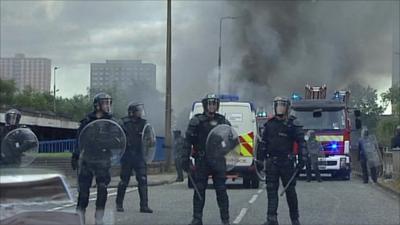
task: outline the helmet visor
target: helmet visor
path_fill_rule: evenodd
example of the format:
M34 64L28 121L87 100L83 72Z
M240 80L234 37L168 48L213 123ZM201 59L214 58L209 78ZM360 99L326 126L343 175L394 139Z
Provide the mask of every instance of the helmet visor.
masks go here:
M218 100L216 99L208 99L206 103L207 111L211 113L214 113L218 111Z
M6 114L6 124L14 126L15 125L17 125L17 119L18 115L15 113L8 113L10 114Z
M288 108L289 106L287 101L276 101L274 105L275 109L276 116L277 115L283 115L287 114L288 110Z
M106 113L111 113L112 111L112 100L110 99L101 99L99 103L100 107L100 110Z

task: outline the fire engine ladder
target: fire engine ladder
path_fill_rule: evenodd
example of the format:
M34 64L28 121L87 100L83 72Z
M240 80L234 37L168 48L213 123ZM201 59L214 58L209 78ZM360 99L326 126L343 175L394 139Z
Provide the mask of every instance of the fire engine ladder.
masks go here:
M314 86L306 85L305 88L305 99L325 99L326 97L327 87L326 85L320 86Z

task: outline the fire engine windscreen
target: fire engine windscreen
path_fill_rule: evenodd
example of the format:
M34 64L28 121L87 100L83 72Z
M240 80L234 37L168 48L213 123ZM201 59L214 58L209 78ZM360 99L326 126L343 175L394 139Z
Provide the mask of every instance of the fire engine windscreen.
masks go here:
M314 117L313 114L313 110L307 111L301 111L293 110L292 112L297 119L303 127L305 129L312 129L316 130L329 129L339 130L340 129L344 129L346 125L345 120L345 115L344 110L326 111L322 111L320 117Z

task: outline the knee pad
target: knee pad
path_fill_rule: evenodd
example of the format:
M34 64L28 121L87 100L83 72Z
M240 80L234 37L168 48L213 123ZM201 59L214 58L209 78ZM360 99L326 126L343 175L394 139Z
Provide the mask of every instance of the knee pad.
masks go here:
M105 183L98 183L97 186L98 192L101 191L107 191L107 184Z
M138 175L137 180L140 186L147 185L147 176L145 175Z
M119 182L119 186L126 188L128 185L129 184L125 181L122 180Z
M277 191L279 187L279 185L278 187L279 183L271 182L267 182L266 187L267 191L270 192L277 192Z

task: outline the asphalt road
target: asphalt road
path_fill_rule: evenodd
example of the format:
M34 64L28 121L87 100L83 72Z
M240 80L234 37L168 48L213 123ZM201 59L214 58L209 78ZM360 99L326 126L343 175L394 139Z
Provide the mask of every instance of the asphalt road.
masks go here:
M340 224L347 225L351 224L358 225L367 224L371 225L380 224L400 224L400 198L383 190L379 186L372 184L363 184L361 180L353 177L351 181L343 181L327 180L321 183L314 182L308 183L302 180L297 182L297 191L299 199L300 220L303 224ZM139 198L136 188L130 188L125 199L125 213L115 212L115 189L110 189L110 195L108 200L105 220L106 224L124 225L145 224L188 224L191 220L193 190L188 189L186 182L149 187L150 199L149 205L154 210L154 214L147 214L139 213ZM264 224L267 203L265 188L260 186L260 189L243 189L239 180L234 183L230 182L228 193L230 200L230 206L231 224ZM207 192L203 221L204 224L220 224L219 212L215 197L215 191L211 188ZM280 224L290 224L287 205L285 195L280 200L278 215ZM93 223L95 194L92 199L86 215L88 225ZM74 207L65 207L69 209Z

